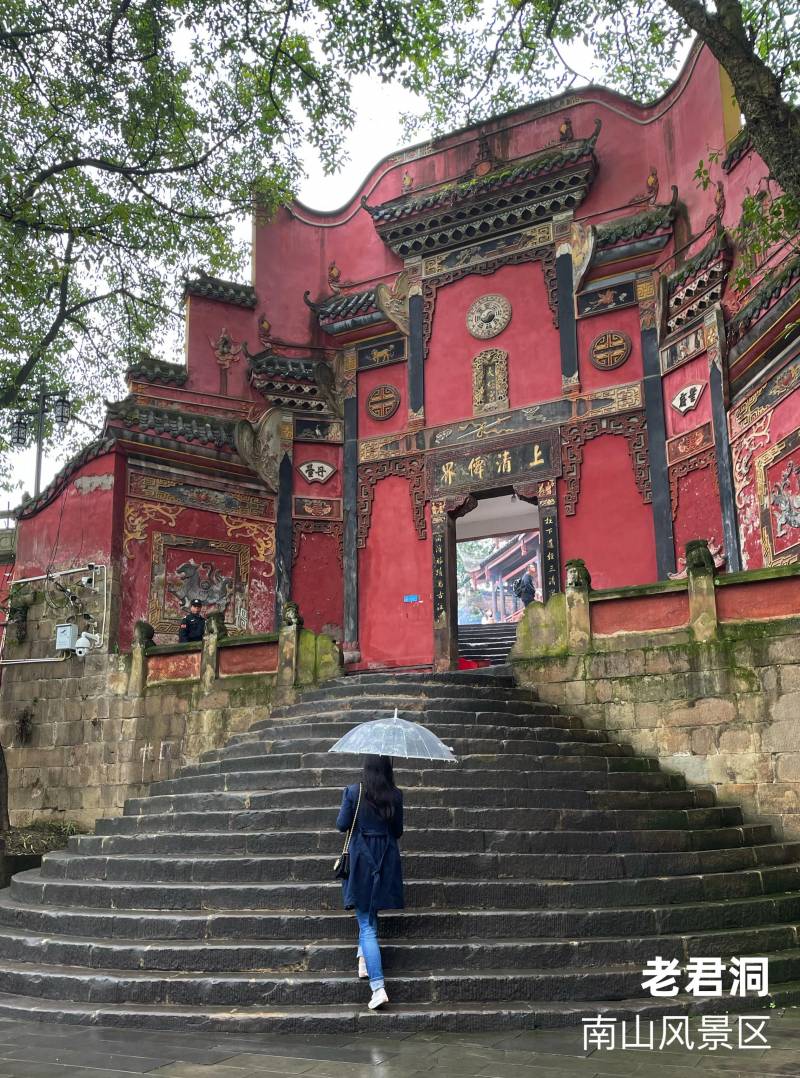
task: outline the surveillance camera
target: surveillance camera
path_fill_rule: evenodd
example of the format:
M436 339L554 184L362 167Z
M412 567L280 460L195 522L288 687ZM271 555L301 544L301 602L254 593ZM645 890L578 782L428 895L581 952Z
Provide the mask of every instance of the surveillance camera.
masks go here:
M85 575L80 578L80 583L83 588L91 588L93 581L93 575Z
M100 639L99 634L84 631L79 636L75 644L74 651L76 656L81 659L85 658L89 651L99 645Z

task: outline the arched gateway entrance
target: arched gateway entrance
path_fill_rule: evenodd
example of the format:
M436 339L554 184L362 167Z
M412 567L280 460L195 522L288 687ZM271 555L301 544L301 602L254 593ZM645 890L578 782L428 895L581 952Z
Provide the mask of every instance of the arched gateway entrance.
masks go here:
M458 656L458 595L456 565L456 552L459 539L499 534L536 527L540 534L540 554L542 594L544 600L561 588L561 579L557 508L554 479L530 482L474 490L432 501L434 628L434 668L440 672L456 667Z

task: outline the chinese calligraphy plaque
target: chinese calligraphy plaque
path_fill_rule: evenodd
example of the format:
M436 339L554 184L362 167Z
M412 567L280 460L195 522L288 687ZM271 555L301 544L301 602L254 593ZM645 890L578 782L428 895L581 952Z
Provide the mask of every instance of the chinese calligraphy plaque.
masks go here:
M432 497L448 497L458 492L489 489L527 480L538 480L559 475L561 467L560 443L557 429L528 433L511 441L497 442L453 450L443 450L429 454L426 461L428 493Z

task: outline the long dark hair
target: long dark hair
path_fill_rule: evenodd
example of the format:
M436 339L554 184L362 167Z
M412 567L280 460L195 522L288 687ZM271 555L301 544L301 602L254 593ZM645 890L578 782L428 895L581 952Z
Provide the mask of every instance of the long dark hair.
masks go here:
M364 760L361 780L365 797L383 819L391 819L394 814L397 789L395 785L391 760L388 756L376 755L367 755Z

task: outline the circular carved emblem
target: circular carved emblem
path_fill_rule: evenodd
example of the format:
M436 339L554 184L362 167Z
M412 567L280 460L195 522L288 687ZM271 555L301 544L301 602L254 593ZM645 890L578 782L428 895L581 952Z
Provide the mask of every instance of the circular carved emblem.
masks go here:
M592 365L599 370L607 371L616 369L625 363L631 353L631 340L626 334L610 331L597 336L592 342L589 351L589 358Z
M384 384L376 387L369 394L366 401L366 408L369 415L373 418L380 421L387 420L395 414L400 404L400 392L393 386Z
M486 339L494 337L504 330L510 321L512 312L511 304L507 298L499 294L487 294L476 299L469 308L466 318L466 325L471 335L480 339Z

